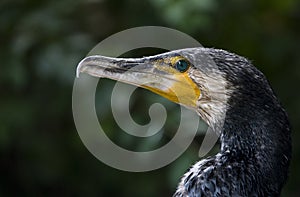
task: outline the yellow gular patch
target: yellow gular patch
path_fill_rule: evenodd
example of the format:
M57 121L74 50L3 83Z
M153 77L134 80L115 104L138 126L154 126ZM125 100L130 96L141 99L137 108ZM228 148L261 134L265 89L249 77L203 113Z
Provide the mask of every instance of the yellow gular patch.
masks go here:
M164 80L169 80L167 84L163 84L165 88L160 88L150 87L146 85L143 85L143 87L170 100L170 101L194 108L194 107L198 106L196 104L200 96L201 92L197 85L195 84L193 80L189 77L188 70L186 72L182 73L175 69L174 67L175 63L179 60L184 59L184 58L180 56L176 56L176 57L167 58L163 60L163 64L160 60L156 65L156 69L169 73L169 78L171 74L172 79L167 79L167 78ZM171 62L172 67L170 66L165 66L170 64Z
M175 75L176 80L173 84L173 86L169 88L167 98L172 101L178 103L191 107L196 107L197 105L196 104L200 96L200 90L193 80L189 77L188 72L182 73L178 72Z

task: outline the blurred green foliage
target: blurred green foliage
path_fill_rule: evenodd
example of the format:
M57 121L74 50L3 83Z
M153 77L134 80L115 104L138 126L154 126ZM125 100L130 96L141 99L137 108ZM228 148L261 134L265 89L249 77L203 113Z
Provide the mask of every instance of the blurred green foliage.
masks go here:
M180 158L166 167L152 172L138 173L123 172L111 168L100 162L89 153L80 140L73 123L71 103L72 99L72 87L77 63L86 55L93 46L113 33L136 26L159 25L174 28L189 34L205 46L225 49L247 57L261 70L265 73L289 114L293 129L293 157L289 179L282 196L297 196L300 192L298 185L300 181L300 148L299 141L300 93L298 88L300 80L300 25L300 2L296 0L251 0L230 0L226 1L216 0L152 0L139 1L129 0L64 0L60 1L48 0L44 1L30 0L1 0L0 5L0 58L1 62L0 81L0 159L0 196L172 196L180 176L196 159L200 141L196 141ZM141 143L123 134L115 124L110 111L104 108L110 102L109 93L114 83L104 79L97 92L97 111L102 114L99 118L111 138L128 147L143 150L156 146L162 138L166 141L172 137L172 130L177 128L171 123L177 119L178 107L149 92L142 90L137 91L132 102L132 112L137 122L146 124L149 120L147 115L149 105L154 101L164 102L170 109L170 123L165 133L152 140Z

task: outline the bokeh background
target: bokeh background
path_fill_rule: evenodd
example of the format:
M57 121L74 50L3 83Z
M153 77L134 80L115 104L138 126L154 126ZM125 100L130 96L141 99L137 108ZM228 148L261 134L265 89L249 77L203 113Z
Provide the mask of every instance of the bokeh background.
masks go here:
M0 196L172 196L180 177L190 165L196 161L201 139L201 132L187 151L173 163L159 170L142 173L123 172L105 165L92 156L84 146L77 133L72 116L72 88L77 63L99 42L112 34L132 27L150 25L159 25L177 29L194 37L204 46L225 49L249 58L266 75L288 112L293 128L293 157L289 179L281 196L299 196L300 168L300 132L300 89L300 2L296 0L229 0L225 1L217 0L142 0L63 0L59 1L51 0L40 1L36 0L1 0L0 5L0 158ZM155 101L163 102L168 110L168 124L162 133L147 141L126 136L116 125L109 109L110 93L114 83L109 80L102 80L97 91L96 103L100 121L108 136L117 143L129 149L138 150L146 150L157 147L171 139L178 122L179 107L145 90L137 90L132 97L131 106L132 115L138 123L144 124L149 122L148 107ZM151 49L128 52L125 56L136 56L154 54L159 50Z

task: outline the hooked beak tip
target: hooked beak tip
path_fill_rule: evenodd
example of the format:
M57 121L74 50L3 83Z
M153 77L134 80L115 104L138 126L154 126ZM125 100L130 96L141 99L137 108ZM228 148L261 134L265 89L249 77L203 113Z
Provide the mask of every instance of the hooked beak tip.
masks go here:
M86 57L79 62L76 69L76 77L79 78L80 73L81 73L85 72L89 74L87 71L89 70L89 66L94 65L95 65L99 64L100 60L97 60L103 58L100 56L88 56Z
M76 70L76 78L79 78L79 76L82 71L83 70L81 70L87 57L85 58L78 63Z

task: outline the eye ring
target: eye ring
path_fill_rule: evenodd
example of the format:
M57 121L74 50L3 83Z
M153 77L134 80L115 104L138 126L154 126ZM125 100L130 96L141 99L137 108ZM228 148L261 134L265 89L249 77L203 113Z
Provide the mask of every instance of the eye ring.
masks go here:
M183 59L180 60L179 60L175 63L175 67L178 71L182 73L188 70L189 66L190 66L188 61L187 61Z

